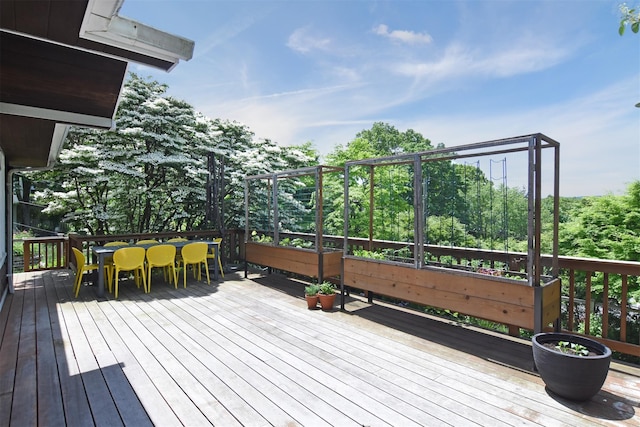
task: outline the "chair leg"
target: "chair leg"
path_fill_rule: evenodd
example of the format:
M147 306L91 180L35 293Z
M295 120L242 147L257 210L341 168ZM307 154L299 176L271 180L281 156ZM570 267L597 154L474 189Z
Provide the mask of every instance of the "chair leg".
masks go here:
M186 288L187 276L187 265L185 262L183 265L183 287Z
M173 276L173 281L175 289L177 289L178 285L178 278L176 269L174 265L170 265L169 268L169 274L172 274Z
M117 299L118 297L118 292L119 282L118 277L119 273L119 269L116 267L114 271L113 281L114 293L114 298Z
M206 275L207 277L207 284L210 284L210 280L208 264L206 258L204 262L204 263Z
M76 271L76 274L74 282L74 286L73 290L75 298L79 297L78 296L83 274L85 272L81 269L80 269Z
M112 279L114 267L112 266L106 265L104 268L105 272L107 289L108 289L109 293L113 292L112 289Z
M149 292L145 273L144 268L145 267L141 266L135 271L137 272L139 277L141 276L142 277L143 285L143 289L145 293L148 293Z

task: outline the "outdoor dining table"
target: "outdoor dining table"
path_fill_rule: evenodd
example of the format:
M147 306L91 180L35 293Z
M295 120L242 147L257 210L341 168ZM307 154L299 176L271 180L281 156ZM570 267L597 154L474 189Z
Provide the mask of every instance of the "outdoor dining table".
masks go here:
M96 246L92 247L92 253L97 256L99 266L98 271L98 284L97 295L100 299L104 296L105 280L104 275L105 259L119 249L125 247L138 246L146 249L159 244L163 244L172 245L176 247L178 251L184 246L190 243L199 242L207 243L214 251L215 259L213 260L214 268L214 280L218 280L219 274L219 264L218 260L219 256L219 242L204 240L187 240L189 241L167 242L163 242L150 244L146 244L123 246Z

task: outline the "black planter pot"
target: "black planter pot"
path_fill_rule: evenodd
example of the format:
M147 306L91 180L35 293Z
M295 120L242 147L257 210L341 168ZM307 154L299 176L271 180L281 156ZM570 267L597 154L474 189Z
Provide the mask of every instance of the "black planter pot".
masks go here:
M541 333L534 335L532 342L534 363L542 379L550 391L564 398L576 401L584 401L589 399L599 392L608 374L611 356L611 350L606 346L594 340L580 336L562 333ZM580 344L597 355L582 356L560 352L545 346L544 343L554 343L561 341Z

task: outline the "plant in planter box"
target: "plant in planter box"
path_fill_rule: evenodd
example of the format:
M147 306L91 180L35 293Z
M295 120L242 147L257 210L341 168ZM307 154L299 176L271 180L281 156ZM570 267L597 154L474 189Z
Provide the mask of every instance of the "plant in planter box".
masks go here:
M336 295L335 292L335 287L332 283L328 282L324 282L319 285L319 300L323 311L329 311L333 309L334 304Z
M608 374L611 356L611 350L606 346L594 340L582 336L563 333L541 333L534 335L532 340L533 356L536 368L549 390L562 397L577 401L584 401L589 399L599 392Z
M317 284L312 284L305 287L305 298L307 302L309 309L315 309L317 305L319 298L318 294L320 290L320 286Z

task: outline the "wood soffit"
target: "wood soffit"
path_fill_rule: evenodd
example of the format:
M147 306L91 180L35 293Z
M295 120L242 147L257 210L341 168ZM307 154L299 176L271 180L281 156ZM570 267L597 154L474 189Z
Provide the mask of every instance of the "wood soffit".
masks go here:
M112 123L129 61L135 61L167 70L176 64L130 51L80 38L79 33L89 0L0 0L0 148L4 151L7 167L47 167L51 159L51 151L55 149L56 123L86 125L108 129Z

